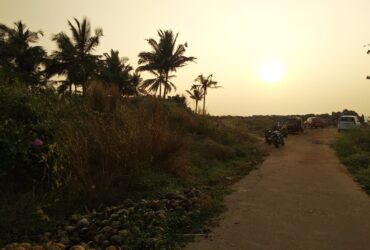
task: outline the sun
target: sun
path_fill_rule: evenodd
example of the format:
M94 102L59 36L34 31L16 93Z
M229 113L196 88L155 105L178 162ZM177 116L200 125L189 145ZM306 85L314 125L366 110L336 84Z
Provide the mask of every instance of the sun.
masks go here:
M283 65L279 60L275 59L271 59L264 61L261 65L259 69L259 74L261 79L266 82L269 83L276 83L282 80L282 79L284 75L284 69Z

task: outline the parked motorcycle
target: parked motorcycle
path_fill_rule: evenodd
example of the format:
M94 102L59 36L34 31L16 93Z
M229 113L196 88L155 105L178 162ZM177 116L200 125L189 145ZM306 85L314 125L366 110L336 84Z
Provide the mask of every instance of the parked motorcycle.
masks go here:
M265 140L269 145L274 144L277 149L280 145L282 146L285 146L285 143L283 134L278 130L272 130L270 129L265 131Z

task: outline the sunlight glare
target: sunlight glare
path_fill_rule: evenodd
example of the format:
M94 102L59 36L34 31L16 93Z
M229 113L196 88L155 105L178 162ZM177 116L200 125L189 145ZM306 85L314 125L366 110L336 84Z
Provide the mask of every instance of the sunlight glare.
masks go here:
M274 59L271 59L264 61L260 67L259 71L260 77L262 80L268 83L276 83L282 80L284 73L284 68L282 64L279 60Z

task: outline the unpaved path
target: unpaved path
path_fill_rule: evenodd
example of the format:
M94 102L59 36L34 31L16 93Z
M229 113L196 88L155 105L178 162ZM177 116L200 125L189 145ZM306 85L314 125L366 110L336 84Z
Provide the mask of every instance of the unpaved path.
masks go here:
M221 217L219 227L215 228L208 238L201 238L190 244L186 249L213 249L222 249L226 250L233 249L370 249L370 199L351 178L344 168L339 162L333 151L328 145L336 134L335 129L320 129L305 132L305 135L293 135L288 138L286 147L278 149L269 148L270 155L259 169L253 172L235 185L235 192L226 198L227 210Z

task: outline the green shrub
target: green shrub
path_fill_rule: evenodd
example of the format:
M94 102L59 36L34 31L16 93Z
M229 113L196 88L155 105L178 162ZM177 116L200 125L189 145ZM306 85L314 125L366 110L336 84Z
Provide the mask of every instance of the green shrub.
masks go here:
M370 193L370 127L362 127L342 134L339 139L335 142L333 146L337 153L341 161L348 169L363 188L366 192Z

